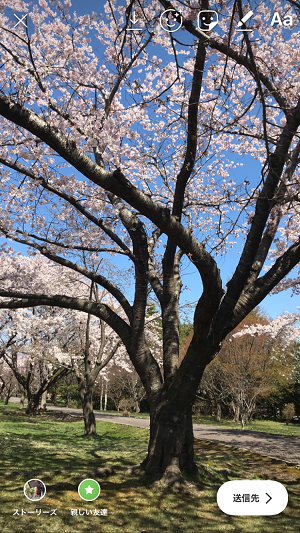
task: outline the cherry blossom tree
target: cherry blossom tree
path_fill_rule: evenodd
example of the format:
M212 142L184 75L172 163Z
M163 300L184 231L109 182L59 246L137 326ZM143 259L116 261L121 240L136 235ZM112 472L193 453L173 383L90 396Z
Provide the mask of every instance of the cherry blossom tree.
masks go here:
M39 402L48 387L54 384L70 371L62 363L65 358L62 349L58 348L57 339L53 344L53 337L57 335L55 329L50 337L49 332L45 331L49 325L49 311L28 308L26 311L18 310L7 312L1 311L0 320L0 354L2 361L10 370L19 386L21 393L26 393L28 401L26 412L28 414L36 413L39 408ZM1 367L1 380L3 380L3 371Z
M34 414L38 412L40 400L48 388L50 386L54 384L68 372L65 368L59 368L39 358L38 359L33 356L24 355L20 349L14 346L7 350L5 349L2 356L5 362L9 367L18 383L22 394L26 393L28 401L26 412L26 414ZM23 406L24 398L20 403L20 408Z
M117 353L115 364L128 368L124 355L124 346L120 353L121 339L102 320L78 311L45 306L26 310L2 311L1 333L2 347L2 357L13 372L22 388L26 390L28 401L27 413L37 412L39 405L39 401L48 388L54 385L69 372L75 372L82 404L86 435L96 434L96 424L92 404L94 385L99 373ZM92 301L93 296L98 303L105 299L106 303L113 307L113 302L105 290L99 291L93 281L89 288L85 280L80 274L70 275L70 271L65 270L65 278L56 268L51 272L51 263L46 258L21 256L19 253L17 257L5 256L4 270L9 270L12 275L14 270L21 274L25 283L34 280L35 286L40 286L41 281L51 284L55 290L60 286L60 290L69 285L71 293L79 290ZM11 269L7 266L11 261Z
M5 362L6 361L0 360L0 398L5 401L5 405L7 405L13 393L18 390L17 382L13 373L9 367Z
M72 357L72 366L78 382L79 392L81 398L85 428L84 435L96 435L96 422L93 409L93 395L96 381L101 370L106 369L101 377L105 379L108 364L117 353L118 357L115 358L114 363L122 368L127 366L123 347L121 339L117 337L114 331L106 325L102 319L98 320L89 313L83 330L77 334L77 341L73 349L75 348L74 357ZM99 305L102 302L105 291L100 296L97 286L92 281L90 292L90 302L94 292L96 301Z
M227 412L233 411L234 422L241 423L243 428L255 413L257 402L270 397L285 388L287 390L297 382L298 361L294 341L295 336L299 335L298 328L293 327L295 319L292 321L293 314L288 315L289 321L279 317L275 320L269 320L261 309L257 308L249 313L237 327L227 336L217 357L212 360L205 370L198 393L198 397L209 401L216 413L217 422L221 420L222 406ZM183 344L180 360L184 357L192 335L192 332Z
M209 387L212 381L213 385L219 381L219 387L223 394L224 403L229 404L234 414L234 420L241 423L243 429L255 412L257 402L263 398L267 398L272 393L276 392L279 386L288 388L294 380L294 361L292 344L287 345L280 339L276 340L266 333L258 335L249 334L240 335L236 330L251 329L251 325L242 329L243 325L256 318L252 313L224 341L218 357L212 361L205 371L202 382L202 387ZM260 322L259 326L263 326L261 317L255 316ZM216 380L212 379L216 372Z
M299 33L287 22L267 27L275 9L281 22L287 14L292 22L299 2L249 2L245 11L241 0L218 2L219 25L207 31L196 23L200 11L211 8L209 2L143 0L126 2L106 1L101 14L91 13L80 16L73 11L71 1L40 0L32 6L20 0L8 0L0 5L1 39L0 97L1 233L7 242L25 246L31 253L48 258L55 266L79 274L111 294L115 307L92 299L77 286L58 291L44 279L26 279L18 269L1 267L1 308L13 309L44 305L76 310L98 318L109 326L122 341L146 391L150 409L150 437L148 454L143 464L146 473L164 476L165 481L178 481L181 470L194 472L192 405L205 368L218 352L225 337L300 263L299 224L300 85L298 45ZM203 291L194 308L194 332L183 361L178 364L182 269L189 263L198 272ZM145 333L146 305L151 294L161 311L163 335L163 373ZM90 258L110 257L123 265L124 273L132 275L132 286L117 282L105 268L96 271L88 265ZM242 250L230 280L225 286L216 260L236 245ZM250 22L254 37L237 23L250 8L255 12ZM28 13L25 26L9 19L8 8ZM181 28L170 33L171 20L161 13L170 9ZM142 24L138 31L132 31L130 19L135 8ZM240 167L253 161L248 174Z

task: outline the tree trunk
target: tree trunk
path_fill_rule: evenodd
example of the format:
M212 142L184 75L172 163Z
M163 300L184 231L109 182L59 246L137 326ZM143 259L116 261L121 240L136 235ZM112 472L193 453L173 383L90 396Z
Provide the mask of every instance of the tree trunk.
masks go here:
M238 423L240 419L240 409L239 405L237 405L232 402L232 404L231 404L234 415L234 419L233 417L234 422Z
M35 414L38 412L39 408L39 402L40 396L36 394L31 394L31 393L27 391L28 399L28 403L26 411L26 414Z
M57 407L57 393L55 392L54 391L51 395L51 401L55 407L56 405Z
M139 401L136 400L135 403L134 407L134 411L137 413L140 413L140 406Z
M253 421L253 419L256 409L256 402L254 402L252 406L248 417L248 421Z
M100 411L102 411L103 397L103 380L102 378L101 385L100 400Z
M44 391L44 392L41 397L41 410L46 410L46 405L47 395L47 391Z
M66 401L65 403L65 407L70 408L71 406L71 396L69 392L67 392Z
M84 435L96 435L96 422L93 410L92 393L93 392L87 392L84 394L84 398L82 403L83 409L83 413L85 428Z
M24 408L25 394L23 390L21 393L19 405L19 409L22 410Z
M93 389L94 383L87 376L86 378L80 377L79 380L79 390L82 404L85 429L84 434L86 436L92 435L96 435L96 422L93 409Z
M9 402L9 400L11 396L11 392L9 389L5 397L5 404L6 406Z
M104 404L104 411L108 410L107 409L107 382L105 388Z
M4 397L3 392L4 394L5 384L4 382L3 382L0 388L0 397L2 401Z
M242 427L243 430L245 426L248 422L248 413L242 408L240 412L240 419Z
M194 440L192 422L192 407L183 412L176 412L167 402L157 410L150 409L150 439L148 449L148 454L142 465L145 470L146 474L162 477L169 484L173 484L181 480L181 470L191 473L197 472L197 467L194 461L194 453L193 444Z
M216 417L217 422L220 422L221 420L221 414L222 416L221 408L221 404L219 403L218 402L216 406L217 410Z
M13 390L13 386L9 385L7 391L5 398L5 405L7 405L9 401L10 397L11 398Z

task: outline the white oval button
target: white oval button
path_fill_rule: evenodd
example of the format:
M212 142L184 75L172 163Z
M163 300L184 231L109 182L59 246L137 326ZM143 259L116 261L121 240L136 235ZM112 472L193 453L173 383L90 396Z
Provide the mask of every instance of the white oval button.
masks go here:
M224 483L219 489L217 495L217 502L220 509L225 513L229 515L275 515L281 513L287 505L288 501L288 494L286 489L280 482L269 480L234 480Z

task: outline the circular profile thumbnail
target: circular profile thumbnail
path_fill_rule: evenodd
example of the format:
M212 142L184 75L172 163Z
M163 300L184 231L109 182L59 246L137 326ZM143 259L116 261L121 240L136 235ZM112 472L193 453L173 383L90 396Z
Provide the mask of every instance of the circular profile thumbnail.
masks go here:
M25 483L24 488L24 494L27 499L31 501L38 501L42 499L45 495L46 493L46 487L44 483L40 480L38 479L31 479Z

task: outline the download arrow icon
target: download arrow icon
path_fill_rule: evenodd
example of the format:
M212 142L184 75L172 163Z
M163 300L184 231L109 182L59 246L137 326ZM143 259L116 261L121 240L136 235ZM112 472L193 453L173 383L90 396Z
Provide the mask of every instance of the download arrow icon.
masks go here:
M131 19L130 17L130 23L131 21L133 25L137 24L138 20L138 17L137 19L136 15L134 11Z

